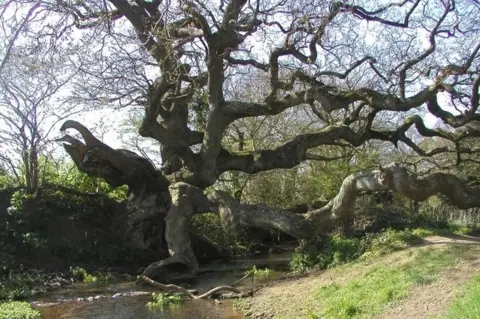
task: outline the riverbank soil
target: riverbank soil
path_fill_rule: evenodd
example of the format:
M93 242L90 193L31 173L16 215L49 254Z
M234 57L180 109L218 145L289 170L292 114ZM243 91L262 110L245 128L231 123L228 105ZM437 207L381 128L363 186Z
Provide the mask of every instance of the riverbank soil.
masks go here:
M359 261L324 271L315 271L303 278L277 282L260 290L253 298L237 301L236 306L249 318L375 318L379 319L404 318L441 318L450 305L454 297L458 295L463 285L474 276L480 274L480 239L473 237L450 238L438 236L432 236L425 239L423 244L387 255Z

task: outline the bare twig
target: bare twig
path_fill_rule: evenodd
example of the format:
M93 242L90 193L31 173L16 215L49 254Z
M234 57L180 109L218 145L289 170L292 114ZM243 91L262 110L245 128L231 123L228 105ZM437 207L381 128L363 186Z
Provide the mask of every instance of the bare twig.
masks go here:
M14 34L10 40L4 57L0 65L0 74L1 74L8 60L16 40L19 36L22 31L37 8L39 8L43 1L42 0L38 0L32 7L16 30Z

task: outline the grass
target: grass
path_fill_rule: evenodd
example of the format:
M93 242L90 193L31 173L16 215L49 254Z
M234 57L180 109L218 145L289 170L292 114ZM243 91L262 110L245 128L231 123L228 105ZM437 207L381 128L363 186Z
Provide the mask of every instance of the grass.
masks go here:
M465 255L467 248L458 246L450 246L443 249L426 248L414 253L411 259L402 264L397 264L390 266L378 266L370 269L354 279L344 284L328 284L317 289L315 297L319 302L322 309L321 313L309 312L309 318L345 319L350 318L370 318L392 304L404 298L412 286L417 285L427 284L433 281L443 269L454 266L460 256Z
M10 302L0 303L0 318L5 319L40 319L41 317L40 312L32 308L31 305L26 302L14 301Z
M480 318L480 274L474 278L470 280L464 289L461 294L453 303L448 310L447 315L442 318L444 319L456 319L460 318L465 319L476 319Z

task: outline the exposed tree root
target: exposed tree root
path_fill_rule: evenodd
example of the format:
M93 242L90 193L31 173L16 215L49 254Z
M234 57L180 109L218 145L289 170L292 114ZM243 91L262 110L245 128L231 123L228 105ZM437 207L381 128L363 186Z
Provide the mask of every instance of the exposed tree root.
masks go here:
M173 292L177 292L182 294L192 299L205 299L211 296L216 293L223 292L221 291L231 292L235 293L234 298L237 298L249 296L252 293L245 293L231 286L219 286L212 289L200 295L196 295L192 292L182 287L176 285L170 284L166 285L153 280L145 276L141 276L142 280L151 285L158 288L167 293Z
M160 261L152 263L146 268L142 274L142 277L153 277L159 274L162 268L172 264L180 263L184 263L180 255L176 255L169 257ZM140 277L136 282L136 284L140 284L142 281Z

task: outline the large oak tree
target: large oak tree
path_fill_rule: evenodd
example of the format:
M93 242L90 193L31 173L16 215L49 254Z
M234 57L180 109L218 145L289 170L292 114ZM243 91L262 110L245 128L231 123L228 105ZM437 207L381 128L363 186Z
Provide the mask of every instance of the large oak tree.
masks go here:
M128 0L93 1L47 0L43 1L11 0L4 3L3 8L27 5L37 12L37 19L27 31L29 38L54 38L58 47L80 42L77 56L71 57L83 75L76 79L73 97L94 105L135 106L144 108L139 134L161 144L162 168L157 170L148 160L128 150L114 149L101 142L81 123L71 120L64 122L62 130L75 129L82 135L83 141L66 134L62 139L65 148L80 170L90 175L103 178L113 186L129 185L130 234L134 246L145 249L163 238L163 229L170 256L149 266L143 274L153 277L164 265L181 262L194 270L198 266L189 235L188 222L194 213L219 212L224 228L234 231L240 227L275 228L295 238L307 239L326 231L335 220L349 218L354 212L356 195L360 192L394 190L418 202L440 193L461 209L480 206L478 190L465 184L455 176L438 172L417 180L398 164L391 164L376 170L359 172L345 178L338 195L321 208L300 215L287 210L243 203L226 193L211 188L224 172L236 171L251 174L269 170L291 168L307 160L328 160L319 147L335 145L358 147L372 140L410 148L421 156L430 157L443 153L456 153L457 161L478 150L463 143L471 137L479 135L478 124L480 45L478 25L479 5L474 1L463 0L347 1L303 0L220 0L214 1ZM268 149L246 150L225 145L225 134L235 122L246 118L274 116L292 110L316 116L317 122L310 133L300 132L293 138ZM413 138L412 132L425 138L435 137L446 141L445 146L423 150ZM445 128L431 129L425 125L422 115L426 112L441 120ZM237 88L246 86L252 91L255 99L235 94ZM259 86L253 77L261 72L268 84ZM380 120L386 116L396 120L387 125ZM154 236L148 235L153 226L157 231ZM12 31L10 45L17 34Z

